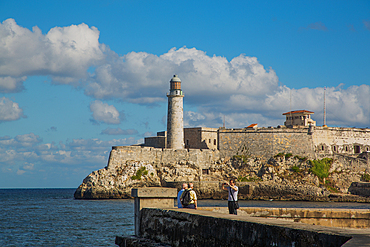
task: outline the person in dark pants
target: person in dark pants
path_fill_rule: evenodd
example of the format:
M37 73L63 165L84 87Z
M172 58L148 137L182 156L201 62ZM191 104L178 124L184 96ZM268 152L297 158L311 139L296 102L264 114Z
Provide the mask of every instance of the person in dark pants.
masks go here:
M186 190L190 192L190 201L188 205L183 205L183 208L186 208L197 209L197 197L195 191L193 189L193 183L189 183L189 188L190 189ZM186 191L184 191L183 193L184 195Z
M182 204L180 198L181 200L181 196L184 191L188 189L188 184L184 183L182 184L182 188L178 193L177 200L178 204L178 208L183 208Z
M237 215L237 210L235 207L235 203L238 199L237 198L238 192L238 188L235 184L235 180L233 179L231 179L229 184L227 183L223 183L222 188L223 190L227 190L228 192L228 204L229 214L233 214Z

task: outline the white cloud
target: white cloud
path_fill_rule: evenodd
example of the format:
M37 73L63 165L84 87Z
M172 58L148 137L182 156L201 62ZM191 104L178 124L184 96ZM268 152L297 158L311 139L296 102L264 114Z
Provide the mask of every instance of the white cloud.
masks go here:
M206 116L198 112L190 111L185 111L184 114L184 127L190 127L203 126L199 123L202 123L205 119L206 121Z
M101 134L112 135L133 135L138 134L138 131L134 129L128 129L124 130L120 128L111 128L109 127L107 128L101 132Z
M17 135L14 139L20 146L27 147L31 147L35 144L40 143L42 140L39 136L34 134L35 133L29 133L31 134Z
M169 88L169 81L173 74L178 74L182 81L182 86L185 96L184 103L197 107L197 113L187 117L185 124L215 127L222 126L222 119L225 114L229 122L239 125L234 127L241 127L250 122L250 117L255 122L271 125L284 123L282 113L290 110L290 92L292 92L292 109L305 109L315 111L314 119L318 120L322 119L323 98L323 88L311 88L291 89L280 85L278 77L272 68L265 68L256 57L250 57L242 54L228 61L224 56L208 56L205 51L183 47L179 49L173 48L159 56L144 52L131 52L121 57L99 42L99 31L94 27L89 27L85 24L53 28L45 35L35 26L32 31L17 25L13 19L9 19L0 24L0 92L19 92L22 88L22 82L26 76L39 75L50 75L56 83L63 83L81 87L86 94L96 99L116 99L137 104L151 105L166 101L165 95ZM351 126L369 126L369 85L351 86L346 89L328 88L327 93L328 124ZM90 105L93 116L93 122L100 123L118 124L123 116L116 108L100 101L96 101ZM6 110L0 121L9 121L18 119L24 115L16 102L10 111ZM327 27L320 22L310 24L305 28L327 31ZM92 65L95 69L93 73L87 73ZM368 27L368 22L364 20L364 26ZM0 111L5 107L3 102Z
M100 167L105 166L112 146L129 145L141 143L142 139L138 140L132 137L121 139L115 139L107 141L103 141L99 139L74 139L65 143L60 142L58 146L53 143L42 143L38 136L32 133L29 134L21 135L12 138L8 136L0 137L0 165L4 171L15 167L15 171L20 175L27 171L38 170L39 166L72 165L76 165L80 167L86 167L93 166Z
M19 107L18 103L16 103L5 97L1 97L3 98L0 98L0 122L7 121L14 121L26 116L23 114L23 110Z
M0 93L13 93L22 91L24 89L23 84L23 83L27 78L26 76L20 77L16 77L6 76L4 77L0 76Z
M25 162L25 165L23 167L24 170L33 170L34 168L34 164L32 163Z
M16 173L18 174L16 175L22 175L26 172L23 170L18 169Z
M187 124L191 126L208 126L217 127L222 126L222 119L225 114L227 127L242 127L252 123L257 123L261 126L273 126L282 125L285 119L282 113L287 112L291 109L296 110L304 109L314 111L313 119L317 121L317 124L323 124L324 88L312 88L290 89L284 86L280 86L276 91L271 94L255 98L242 95L232 95L229 100L221 103L198 108L197 115L205 116L205 120L190 118L186 112L184 118ZM330 87L326 89L326 100L327 124L337 126L345 126L370 127L370 86L365 85L359 86L352 86L346 89ZM191 120L195 121L192 124Z
M6 19L0 26L0 76L9 77L9 76L18 81L17 88L21 88L20 82L20 78L26 75L48 75L53 77L55 82L64 83L78 82L79 80L87 77L87 70L90 66L98 64L104 57L105 46L100 44L98 40L99 36L99 31L94 27L89 27L85 24L73 25L66 27L57 27L53 28L44 36L38 27L33 27L32 31L17 25L14 19Z
M97 121L98 122L102 122L110 124L119 124L120 122L120 115L116 108L112 105L109 105L98 100L94 100L96 101L90 103L90 109L93 114L93 119Z
M137 53L133 52L129 53L122 58L111 59L109 63L99 66L96 68L94 77L90 78L86 88L86 94L98 98L117 98L135 103L148 104L165 100L165 93L169 88L169 81L174 73L178 74L183 81L182 85L184 92L190 100L189 103L205 103L211 100L213 101L226 99L233 94L243 94L255 97L272 91L278 87L278 79L275 73L272 69L267 70L258 62L257 58L241 55L233 59L229 62L226 58L218 56L209 57L204 51L198 50L194 48L189 49L184 47L176 50L175 47L168 52L160 56L155 55L142 52Z

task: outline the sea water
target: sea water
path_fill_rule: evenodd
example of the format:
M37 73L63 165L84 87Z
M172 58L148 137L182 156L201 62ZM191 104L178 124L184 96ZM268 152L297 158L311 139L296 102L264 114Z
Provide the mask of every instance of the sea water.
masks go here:
M73 196L75 189L2 189L0 192L0 246L116 246L114 243L116 235L134 235L133 200L75 200Z
M128 199L124 200L77 200L73 199L73 194L76 189L0 189L0 246L116 246L114 243L116 235L134 235L134 223L133 200ZM239 201L241 207L285 207L308 208L347 208L370 209L370 204L362 203L299 202L269 201ZM214 207L227 207L227 201L219 200L200 200L198 204L201 208L203 206Z

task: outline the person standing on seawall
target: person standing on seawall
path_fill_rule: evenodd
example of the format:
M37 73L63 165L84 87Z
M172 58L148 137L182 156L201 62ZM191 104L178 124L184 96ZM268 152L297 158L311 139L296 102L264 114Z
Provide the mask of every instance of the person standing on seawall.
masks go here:
M182 188L178 193L177 198L178 208L183 208L183 207L180 200L181 198L182 193L187 189L188 189L188 185L185 183L182 184Z
M197 197L195 191L193 189L193 183L189 183L189 189L185 190L182 195L181 198L181 200L183 208L186 208L197 209ZM190 195L189 201L186 200L187 196L187 194ZM184 204L185 200L187 202Z
M228 192L228 204L229 214L233 214L237 215L237 210L235 207L235 202L237 202L238 188L235 184L235 180L231 178L230 183L231 184L223 183L222 188L223 190L227 190Z

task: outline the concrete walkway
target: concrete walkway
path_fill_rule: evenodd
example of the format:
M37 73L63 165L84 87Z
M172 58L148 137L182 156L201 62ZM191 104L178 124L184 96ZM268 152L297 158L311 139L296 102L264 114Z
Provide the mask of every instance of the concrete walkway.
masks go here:
M232 215L221 213L214 212L207 210L202 210L202 208L198 208L198 210L188 209L174 209L172 208L167 210L173 211L184 212L195 215L199 215L217 218L220 218L232 220L243 221L273 226L277 226L287 228L314 232L327 234L332 235L336 235L350 237L352 238L343 245L345 247L362 246L370 246L370 228L366 229L358 229L342 228L313 225L298 222L294 222L276 219L256 217L246 216Z

